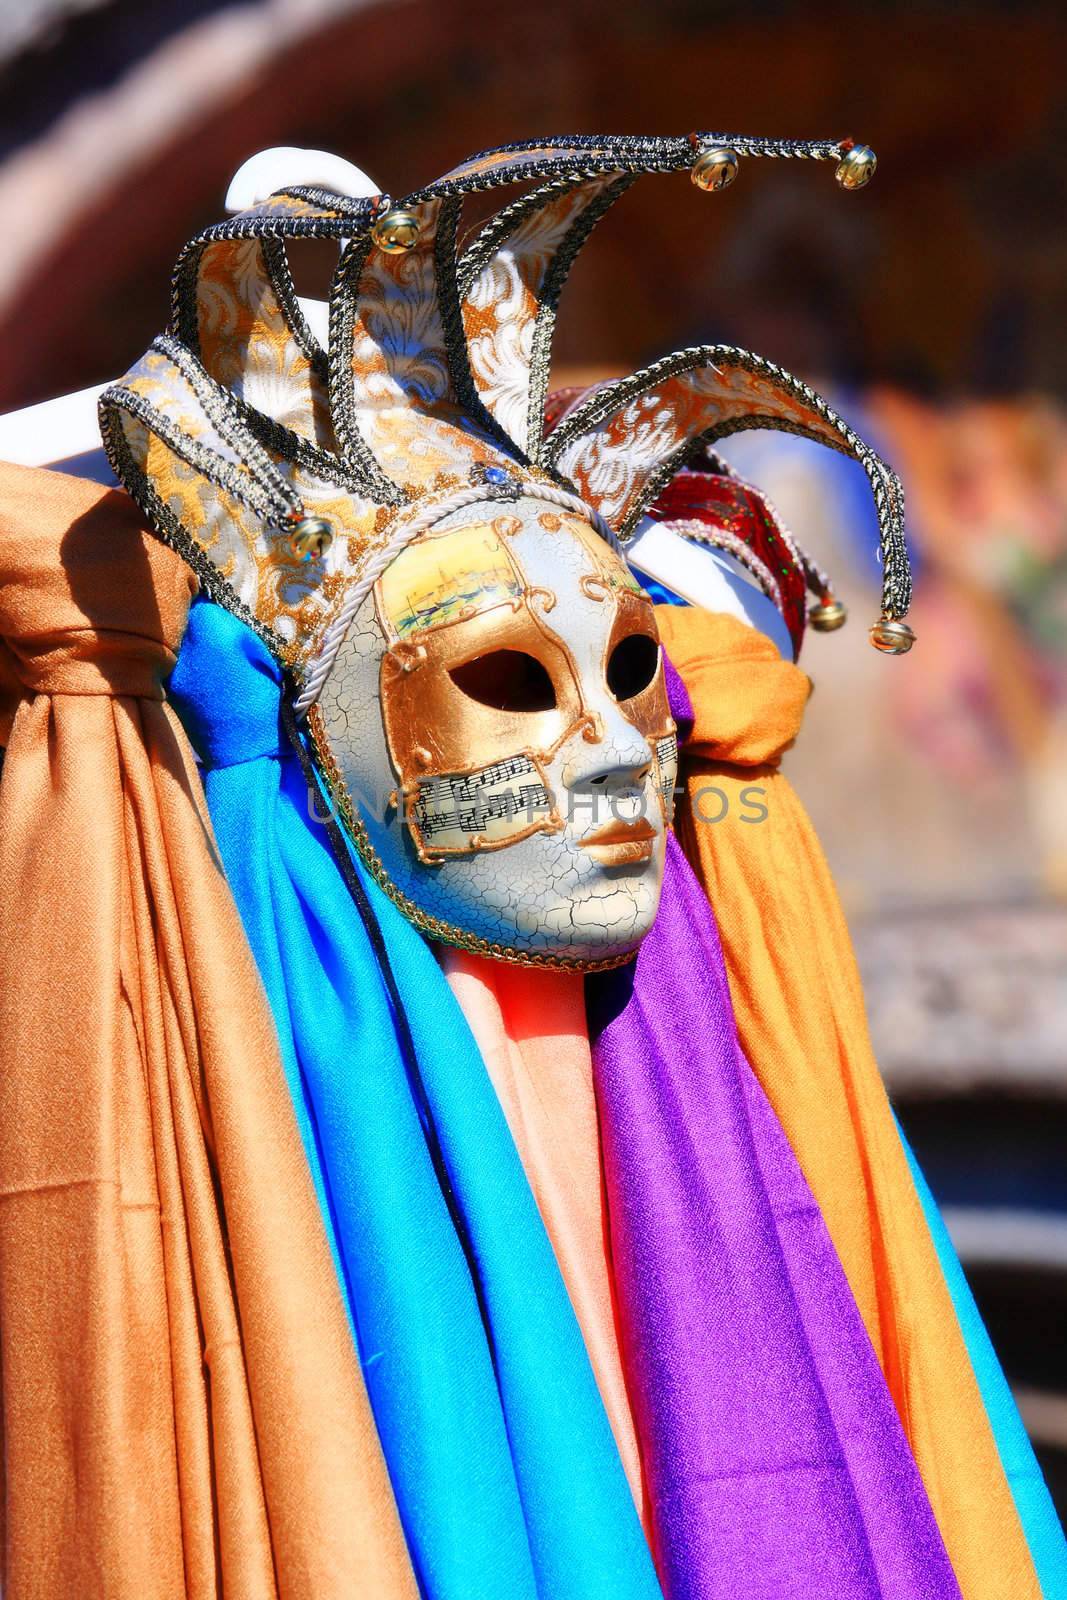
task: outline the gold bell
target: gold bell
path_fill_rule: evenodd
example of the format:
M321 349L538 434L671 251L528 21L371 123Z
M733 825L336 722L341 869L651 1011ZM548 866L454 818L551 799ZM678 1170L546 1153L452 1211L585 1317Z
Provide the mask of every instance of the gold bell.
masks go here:
M377 246L386 253L401 254L411 251L418 242L420 231L419 219L412 213L397 208L385 213L373 226L372 236Z
M808 621L814 630L827 633L835 631L843 626L847 619L847 607L831 595L826 595L808 612Z
M702 151L690 170L691 181L704 191L713 192L726 188L736 179L739 169L739 157L734 149L727 147L710 147Z
M293 526L288 541L290 550L294 556L303 561L317 560L326 553L333 541L333 531L330 522L323 518L314 516L300 518Z
M884 653L898 655L906 653L912 648L916 637L912 629L905 622L882 616L869 630L870 639L875 648Z
M847 190L855 190L865 187L874 175L877 164L877 158L874 151L868 146L855 144L845 152L835 170L835 176L838 183Z

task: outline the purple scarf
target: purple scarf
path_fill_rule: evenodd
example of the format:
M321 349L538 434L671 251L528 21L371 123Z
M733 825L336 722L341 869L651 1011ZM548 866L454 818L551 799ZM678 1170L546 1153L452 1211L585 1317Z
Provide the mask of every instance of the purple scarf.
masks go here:
M913 1457L824 1222L777 1119L739 1046L717 928L706 897L672 834L660 911L634 965L588 980L588 1000L622 1341L652 1503L657 1562L667 1600L957 1600L960 1593Z

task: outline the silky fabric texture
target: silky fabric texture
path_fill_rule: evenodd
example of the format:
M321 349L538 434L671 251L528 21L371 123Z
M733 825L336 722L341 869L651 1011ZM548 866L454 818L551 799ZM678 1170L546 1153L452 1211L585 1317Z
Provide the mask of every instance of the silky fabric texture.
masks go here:
M0 804L0 1316L4 1484L3 1589L6 1600L329 1599L360 1593L409 1600L416 1590L291 1108L266 1000L214 849L191 752L160 688L181 634L194 582L180 560L144 532L127 497L60 474L5 467L0 475L0 649L10 729Z
M1004 1468L1018 1510L1045 1600L1067 1600L1067 1540L1012 1394L934 1198L910 1146L898 1124L902 1144L961 1327Z
M369 937L328 846L324 828L309 815L309 795L297 760L278 741L279 673L262 645L244 625L208 601L196 604L169 691L206 764L206 792L223 859L274 1009L294 1096L303 1098L372 1403L421 1591L435 1600L521 1600L525 1597L655 1600L661 1592L580 1334L545 1232L485 1066L429 946L367 877L362 878L391 961L412 1034L426 1102L422 1117ZM452 1211L430 1157L428 1130L439 1139Z
M915 1455L965 1600L1039 1596L1038 1581L963 1337L870 1046L860 984L844 919L820 848L804 811L777 764L797 733L810 685L799 669L781 659L771 642L732 618L689 607L656 608L663 643L686 686L694 716L693 732L683 752L676 832L715 908L741 1044L796 1154L839 1255ZM743 824L745 790L764 808L766 820Z
M578 973L520 968L442 946L438 957L470 1027L502 1107L552 1245L579 1324L632 1493L646 1531L650 1530L637 1438L622 1366L611 1283L610 1257L583 978Z
M831 1241L787 1140L738 1045L723 962L709 905L676 840L670 835L660 911L632 966L586 980L616 1288L625 1355L649 1487L658 1567L668 1600L805 1600L823 1594L849 1600L957 1600L960 1592L906 1438Z

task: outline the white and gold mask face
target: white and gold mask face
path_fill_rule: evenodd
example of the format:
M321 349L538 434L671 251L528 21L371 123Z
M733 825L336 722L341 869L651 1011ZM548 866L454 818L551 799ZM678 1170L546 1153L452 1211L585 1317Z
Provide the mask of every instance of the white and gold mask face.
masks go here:
M366 858L413 920L440 937L517 959L559 959L579 966L618 959L636 948L657 912L677 754L653 609L623 564L583 519L532 498L505 504L493 500L456 512L400 552L354 619L311 717L321 756Z

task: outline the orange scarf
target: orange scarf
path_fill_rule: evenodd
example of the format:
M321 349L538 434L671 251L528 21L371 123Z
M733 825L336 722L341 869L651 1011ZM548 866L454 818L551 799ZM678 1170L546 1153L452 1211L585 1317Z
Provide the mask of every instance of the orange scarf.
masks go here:
M808 818L777 763L797 734L810 683L799 669L781 659L770 640L731 617L688 607L659 606L657 616L666 651L687 685L695 713L694 733L683 751L683 794L676 819L677 834L714 907L723 946L741 1043L799 1159L828 1227L904 1424L965 1600L1039 1600L1040 1590L963 1340L869 1041L861 989L850 940L825 860Z
M5 467L0 475L0 744L8 747L0 788L0 1310L3 1498L0 1586L8 1600L61 1600L107 1594L108 1600L348 1600L353 1594L414 1600L415 1587L260 982L216 855L191 751L160 689L182 633L194 583L182 561L144 532L128 498L62 475Z

